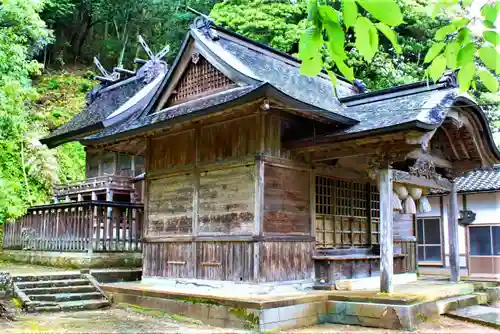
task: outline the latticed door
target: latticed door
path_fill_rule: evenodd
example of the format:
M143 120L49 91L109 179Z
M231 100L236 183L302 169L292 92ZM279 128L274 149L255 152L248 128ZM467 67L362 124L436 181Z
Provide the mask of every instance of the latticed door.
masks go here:
M317 176L316 181L316 243L317 247L322 248L366 247L379 242L378 232L379 222L379 196L376 187L370 184L337 179L323 176Z

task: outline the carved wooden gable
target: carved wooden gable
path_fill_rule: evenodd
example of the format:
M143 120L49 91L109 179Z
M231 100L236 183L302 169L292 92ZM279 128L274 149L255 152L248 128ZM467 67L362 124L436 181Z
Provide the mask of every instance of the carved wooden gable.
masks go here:
M235 83L216 68L202 56L198 54L194 54L190 62L187 66L167 102L167 106L171 106L221 91L222 91L235 86Z

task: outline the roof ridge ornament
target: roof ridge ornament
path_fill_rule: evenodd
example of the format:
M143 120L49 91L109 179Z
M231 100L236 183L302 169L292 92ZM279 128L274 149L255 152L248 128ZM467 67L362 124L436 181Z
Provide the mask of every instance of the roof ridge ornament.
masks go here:
M113 83L119 80L120 80L120 73L114 68L112 73L110 73L104 68L96 56L93 59L95 65L100 72L101 72L102 76L95 76L96 79L104 83L109 82Z
M215 41L219 39L219 37L217 33L212 29L215 25L215 24L212 19L208 16L188 6L187 5L187 10L199 16L194 20L193 25L195 28L202 32L205 37L211 39Z
M159 61L168 53L170 49L170 45L167 45L160 51L156 54L153 53L146 42L141 35L138 35L138 40L140 44L150 59L150 60L155 61Z
M155 54L150 48L142 36L138 34L138 41L149 58L149 60L139 59L135 59L135 62L144 64L137 72L137 77L143 79L145 83L149 83L153 81L160 73L166 73L168 70L168 66L166 62L162 60L170 50L170 46L166 45L162 50Z

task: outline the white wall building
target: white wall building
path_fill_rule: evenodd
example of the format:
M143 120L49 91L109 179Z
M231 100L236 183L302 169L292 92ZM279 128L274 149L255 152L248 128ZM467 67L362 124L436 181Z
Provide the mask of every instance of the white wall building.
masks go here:
M467 225L459 225L459 238L460 266L465 269L468 275L472 278L500 279L500 166L496 166L493 170L475 171L457 180L458 194L458 201L460 210L469 210L476 214L474 221ZM418 262L423 272L429 272L429 268L444 268L449 266L448 209L449 196L444 194L430 197L429 201L432 207L432 211L425 214L418 214L416 218L416 231L418 246Z

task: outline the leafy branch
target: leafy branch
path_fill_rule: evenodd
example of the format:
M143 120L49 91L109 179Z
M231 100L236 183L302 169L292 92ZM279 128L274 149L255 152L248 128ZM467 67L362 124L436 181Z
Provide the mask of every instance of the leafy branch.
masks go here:
M346 48L352 46L346 44L346 36L354 34L354 47L366 62L371 62L379 48L379 34L389 40L396 54L401 54L402 49L398 42L398 36L394 28L404 23L401 10L395 0L339 0L333 1L309 0L307 26L299 41L299 52L298 57L302 60L301 73L310 76L316 76L322 69L326 69L335 86L336 76L333 70L336 68L348 81L354 81L354 69L346 64L347 57ZM485 29L483 33L484 42L480 48L473 42L473 34L470 26L479 20L465 17L458 17L449 24L438 29L434 36L434 43L425 56L424 63L429 64L425 73L426 77L436 82L446 70L458 71L458 78L460 89L466 92L471 86L475 88L474 75L477 73L482 84L492 92L497 92L499 87L496 75L500 75L500 56L497 47L500 43L500 38L495 25L500 7L500 0L486 3L481 10L481 23ZM469 0L439 0L435 3L434 16L443 9L460 6L467 11L473 2ZM333 60L333 66L329 68L324 59L324 49Z

